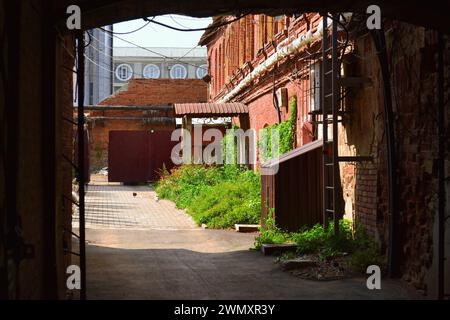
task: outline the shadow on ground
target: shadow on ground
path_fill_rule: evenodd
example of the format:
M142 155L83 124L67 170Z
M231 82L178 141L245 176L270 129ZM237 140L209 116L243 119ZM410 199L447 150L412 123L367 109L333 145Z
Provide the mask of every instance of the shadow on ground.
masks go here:
M264 256L259 252L241 248L243 239L229 231L208 230L194 231L142 231L141 235L135 233L127 236L126 231L115 230L107 235L98 235L99 229L94 234L108 242L107 246L92 244L87 245L87 265L88 299L408 299L417 297L402 282L387 279L382 281L382 290L367 290L364 278L322 282L301 279L280 270L273 257ZM159 248L138 248L143 245L132 241L145 236L147 241L154 240L153 245ZM176 245L188 248L169 248ZM91 239L95 237L91 229ZM180 242L173 241L175 236Z

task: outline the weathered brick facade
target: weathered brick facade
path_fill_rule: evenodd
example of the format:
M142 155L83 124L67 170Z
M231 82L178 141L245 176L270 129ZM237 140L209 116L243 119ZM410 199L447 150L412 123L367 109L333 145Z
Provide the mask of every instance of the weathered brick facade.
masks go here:
M112 130L173 130L175 127L175 122L173 110L132 110L131 107L147 106L170 105L174 103L206 102L206 82L196 79L177 80L169 79L133 79L129 83L114 94L100 102L99 105L104 105L106 110L96 110L88 111L88 116L90 148L90 171L97 170L102 168L108 166L108 150L109 132ZM108 104L110 106L130 106L130 109L112 110L107 108Z
M200 79L132 79L129 83L112 95L99 103L101 105L133 105L138 106L181 103L194 102L206 102L206 83Z
M387 23L386 32L392 85L392 99L394 107L397 161L395 169L398 177L397 185L396 214L400 221L397 226L400 268L402 276L418 288L433 293L436 259L433 255L437 241L437 235L432 224L436 221L437 205L437 104L437 32L395 21ZM389 239L387 160L381 72L376 50L371 37L367 31L350 37L342 69L343 76L370 78L370 82L356 88L349 89L343 101L344 116L339 127L339 154L344 156L369 155L373 157L373 162L340 163L343 210L342 214L363 225L378 242L382 251L386 253ZM258 15L248 16L240 22L235 22L212 34L205 33L201 43L208 46L209 69L212 80L209 86L209 98L213 101L221 101L248 76L251 72L282 47L308 32L314 33L320 21L319 14L307 14L295 19L287 17L276 18L280 26L275 33L273 18ZM310 69L308 54L316 52L321 47L320 38L303 46L299 51L280 60L274 66L262 72L230 100L246 103L249 107L250 126L257 130L278 121L277 113L273 103L273 89L287 88L289 97L296 95L298 99L298 113L296 133L296 145L300 146L320 137L310 112L312 107L309 93ZM281 107L281 120L287 119L290 111ZM447 78L449 73L448 40L445 70ZM222 68L224 57L231 61ZM445 119L448 126L449 116L448 110ZM449 173L449 161L446 165Z
M290 14L311 11L353 11L362 9L357 1L327 1L281 2L262 0L258 2L232 1L189 2L178 0L165 2L143 1L86 1L74 0L46 1L42 0L20 1L0 0L0 19L2 26L0 110L3 155L0 159L0 298L5 299L64 299L66 292L66 268L68 261L76 262L72 255L64 252L64 240L72 237L61 228L66 227L70 230L70 210L63 209L63 196L69 192L73 169L61 156L71 151L73 126L63 118L70 119L72 112L72 74L74 51L73 42L75 30L67 30L64 23L67 17L66 8L76 3L83 8L82 22L85 29L158 14L187 14L201 16L229 13L258 12L269 8ZM401 240L404 248L403 265L405 277L421 287L430 280L429 271L435 265L436 255L429 242L437 243L435 233L431 234L430 224L436 229L436 125L433 119L436 109L436 40L433 32L403 24L399 27L405 37L403 47L393 51L399 55L392 62L398 88L396 94L402 102L395 106L400 190L398 202L405 232ZM381 103L379 70L369 36L358 38L356 46L358 56L363 58L358 67L360 74L372 78L372 87L363 87L353 99L354 108L350 123L345 128L348 141L344 151L367 152L376 156L374 163L357 166L348 165L344 175L350 177L355 170L356 179L343 179L350 189L355 189L356 199L368 197L361 192L376 193L376 224L385 238L386 191L386 162L383 117ZM390 17L431 27L449 33L446 2L423 3L418 9L407 2L378 1ZM257 20L248 19L251 24L258 27L258 33L249 33L233 43L254 43L254 47L233 63L238 68L242 63L248 71L255 66L245 63L254 59L264 60L265 54L255 42L274 25L265 26L257 22L265 18L256 16ZM17 234L22 241L34 247L34 258L18 259L23 248L8 238ZM445 88L448 88L448 56L450 51L447 44L446 53ZM370 190L361 190L364 181L372 181ZM355 214L362 218L359 208L361 203L357 200ZM446 281L448 285L449 258L447 252ZM386 28L386 33L392 44L392 29ZM446 172L449 177L448 147L447 143ZM11 215L20 219L19 225L11 220ZM288 37L297 38L298 32L290 32ZM366 212L367 218L374 216L374 211ZM447 103L446 128L449 119ZM448 89L444 99L448 104ZM347 145L356 146L353 151ZM447 190L448 204L450 196Z

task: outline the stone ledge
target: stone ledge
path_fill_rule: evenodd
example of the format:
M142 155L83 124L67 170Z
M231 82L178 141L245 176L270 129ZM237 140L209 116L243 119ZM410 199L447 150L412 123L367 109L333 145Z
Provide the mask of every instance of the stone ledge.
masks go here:
M263 244L261 248L261 252L265 255L269 255L278 254L286 252L294 252L298 249L296 244Z
M238 232L244 233L251 232L256 232L258 231L260 226L256 224L235 224L235 230Z

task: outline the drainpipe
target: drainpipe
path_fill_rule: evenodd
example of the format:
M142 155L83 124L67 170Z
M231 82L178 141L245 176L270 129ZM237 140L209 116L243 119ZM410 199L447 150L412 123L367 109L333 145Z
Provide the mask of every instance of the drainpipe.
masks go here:
M398 272L397 227L397 217L395 200L396 198L396 180L397 182L396 171L395 134L394 129L394 120L392 107L391 90L390 75L387 56L386 41L384 32L384 28L377 30L372 30L371 33L376 48L381 70L383 85L384 109L384 117L387 141L386 145L387 149L388 190L389 232L388 255L388 273L389 277L395 277Z
M277 96L276 97L275 80L275 70L274 68L273 75L273 101L274 107L276 110L278 119L278 123L281 123L282 121L281 117L281 113Z

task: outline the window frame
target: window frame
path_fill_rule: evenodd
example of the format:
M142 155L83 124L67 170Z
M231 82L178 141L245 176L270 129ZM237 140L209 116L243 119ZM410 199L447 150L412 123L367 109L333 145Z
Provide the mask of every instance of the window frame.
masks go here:
M118 80L121 81L125 82L130 80L133 76L134 72L132 66L126 63L122 63L117 66L115 71L115 75ZM127 68L129 73L125 80L121 77L120 76L120 70L124 67L126 67Z
M146 79L159 79L161 76L161 69L158 65L154 64L147 64L143 69L143 77ZM156 70L157 70L157 76L153 77L148 77L146 74L147 70L152 67L157 69L153 69Z
M169 74L171 79L186 79L188 75L188 73L187 69L184 65L180 64L175 64L171 66ZM182 68L183 71L184 69L184 77L175 77L174 75L175 71L175 68Z
M208 73L208 66L207 64L203 64L199 66L198 66L196 71L196 75L197 79L203 79ZM206 73L204 75L200 77L199 75L199 71L201 71Z

